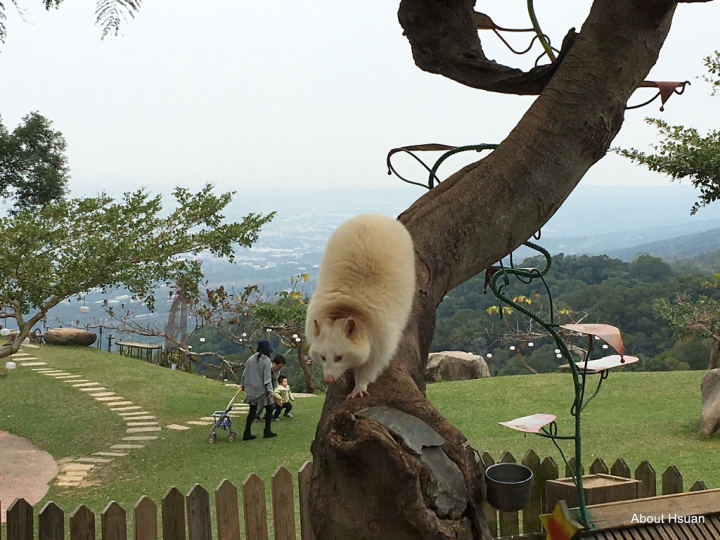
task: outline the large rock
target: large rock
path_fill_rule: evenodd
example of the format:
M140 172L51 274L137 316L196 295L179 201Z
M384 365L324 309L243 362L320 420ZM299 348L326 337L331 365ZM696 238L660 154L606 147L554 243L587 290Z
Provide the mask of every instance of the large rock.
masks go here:
M702 400L702 409L700 422L701 428L708 435L716 432L720 432L720 368L711 370L704 376L701 384Z
M429 382L450 381L464 380L490 377L490 373L485 361L481 356L470 353L459 351L444 351L446 352L430 353L425 375L425 380Z
M55 345L72 346L88 346L93 344L97 338L96 334L85 330L74 328L58 328L48 330L43 337L46 343Z

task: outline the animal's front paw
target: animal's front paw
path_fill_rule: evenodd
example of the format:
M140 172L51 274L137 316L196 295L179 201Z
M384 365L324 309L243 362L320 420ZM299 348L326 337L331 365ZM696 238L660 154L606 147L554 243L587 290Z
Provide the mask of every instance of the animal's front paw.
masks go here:
M362 390L356 389L347 396L348 401L349 400L363 397L371 395L366 391L368 390Z

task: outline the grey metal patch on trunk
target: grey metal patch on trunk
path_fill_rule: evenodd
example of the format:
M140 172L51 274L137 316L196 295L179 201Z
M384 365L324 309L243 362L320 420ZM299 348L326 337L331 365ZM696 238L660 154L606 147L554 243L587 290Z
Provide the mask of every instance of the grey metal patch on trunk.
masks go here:
M430 447L423 450L421 460L432 472L432 477L427 487L427 494L433 502L437 515L441 518L459 519L465 511L468 500L468 495L463 475L459 468L445 453L440 447Z
M355 415L376 421L400 438L411 452L420 457L421 462L431 471L431 478L427 488L427 495L431 500L434 511L441 518L459 519L466 509L469 496L461 470L445 453L441 447L445 441L443 437L422 420L412 415L384 406L361 409Z
M359 410L356 415L376 421L403 439L406 446L417 456L421 455L424 447L443 446L445 439L426 423L415 416L384 406L379 406Z

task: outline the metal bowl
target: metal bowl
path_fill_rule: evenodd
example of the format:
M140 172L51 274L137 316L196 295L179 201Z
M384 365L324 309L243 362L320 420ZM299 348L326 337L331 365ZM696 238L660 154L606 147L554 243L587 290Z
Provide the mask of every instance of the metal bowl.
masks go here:
M524 465L512 463L500 463L488 467L485 472L485 480L487 491L487 501L494 508L501 511L512 512L521 510L527 506L530 501L533 476L532 471Z

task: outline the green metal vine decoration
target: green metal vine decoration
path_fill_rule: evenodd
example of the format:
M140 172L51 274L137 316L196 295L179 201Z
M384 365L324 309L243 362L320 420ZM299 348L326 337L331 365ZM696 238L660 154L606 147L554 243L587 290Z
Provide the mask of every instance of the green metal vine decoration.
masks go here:
M597 388L592 396L584 402L587 368L580 373L565 342L559 332L559 325L553 322L553 314L552 303L550 310L551 321L546 321L538 315L512 299L503 292L503 288L510 284L510 276L514 276L523 283L529 284L536 279L541 279L549 293L544 277L550 270L552 263L552 259L548 251L536 244L526 241L523 245L541 253L545 258L546 264L544 269L530 268L501 267L496 269L490 280L490 288L494 295L502 302L511 306L538 323L553 337L564 358L568 361L572 374L575 393L575 397L571 408L571 414L575 419L575 434L570 436L558 436L557 425L555 421L542 428L542 433L536 434L550 439L558 450L564 462L570 471L575 485L578 491L579 507L582 521L586 526L590 526L585 504L582 475L582 460L581 413L587 405L598 393L602 383L607 378L608 370L601 373ZM575 444L575 467L571 466L562 449L558 444L557 440L573 440ZM586 355L590 354L591 346Z

